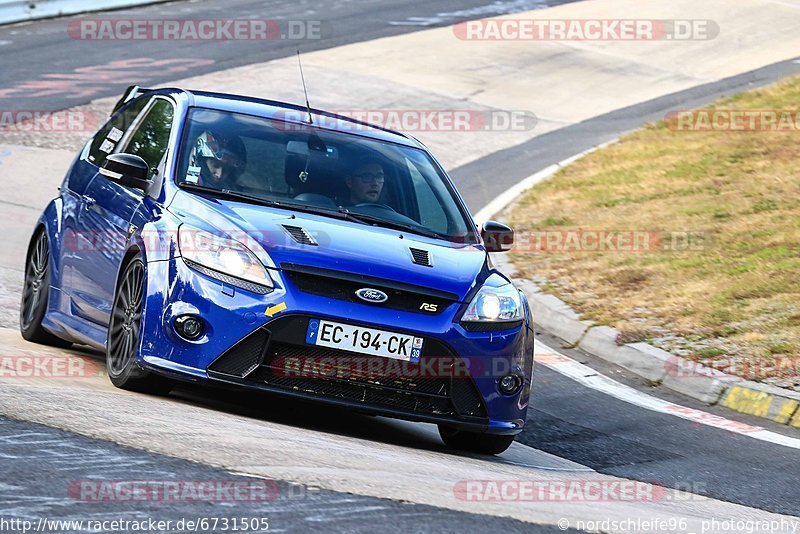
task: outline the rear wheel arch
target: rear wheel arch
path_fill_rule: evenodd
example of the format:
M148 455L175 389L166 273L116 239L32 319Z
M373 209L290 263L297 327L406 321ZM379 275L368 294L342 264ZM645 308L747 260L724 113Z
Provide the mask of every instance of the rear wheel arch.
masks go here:
M48 249L49 253L48 258L50 285L53 286L53 275L56 270L57 272L57 266L53 264L55 263L52 247L52 240L48 225L44 222L40 220L36 225L31 235L26 251L25 259L27 268L27 262L31 255L40 235L44 233L47 239Z
M51 252L51 241L46 225L40 222L35 228L26 251L25 272L25 280L22 290L22 300L20 306L19 326L22 337L29 341L37 343L59 347L70 347L71 342L57 336L46 330L42 325L50 305L50 290L52 286L53 256ZM40 260L46 254L46 262Z
M39 219L31 236L26 254L30 253L40 230L44 231L47 237L50 251L51 283L56 286L60 285L61 275L61 263L60 261L61 249L64 245L61 235L63 211L63 200L59 197L55 197L47 206Z
M40 232L46 232L49 240L49 233L46 224L40 220L36 225L32 233L27 246L26 253L26 259L30 254L39 236Z

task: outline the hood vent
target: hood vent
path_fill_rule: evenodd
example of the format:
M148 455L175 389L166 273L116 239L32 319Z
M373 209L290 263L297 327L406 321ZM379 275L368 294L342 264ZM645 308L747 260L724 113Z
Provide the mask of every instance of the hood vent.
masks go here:
M291 237L298 243L306 245L318 246L318 244L313 237L309 234L307 230L301 227L288 225L281 225Z
M432 267L430 252L422 249L410 248L413 263L424 266Z

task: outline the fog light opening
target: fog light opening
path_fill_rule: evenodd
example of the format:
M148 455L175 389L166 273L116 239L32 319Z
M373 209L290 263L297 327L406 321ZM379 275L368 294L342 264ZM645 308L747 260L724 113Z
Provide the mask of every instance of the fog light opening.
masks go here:
M498 386L501 392L506 395L511 395L517 392L520 388L522 384L522 381L519 376L512 374L502 376L498 382Z
M174 324L175 329L179 336L191 341L198 339L202 335L204 330L202 321L197 317L190 315L183 315L175 319Z

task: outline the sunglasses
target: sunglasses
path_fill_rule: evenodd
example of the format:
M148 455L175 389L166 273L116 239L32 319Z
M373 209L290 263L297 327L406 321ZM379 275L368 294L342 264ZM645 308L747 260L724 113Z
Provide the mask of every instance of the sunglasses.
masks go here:
M375 173L366 172L357 174L353 176L363 183L366 184L374 182L375 183L382 183L385 181L385 177L384 173Z

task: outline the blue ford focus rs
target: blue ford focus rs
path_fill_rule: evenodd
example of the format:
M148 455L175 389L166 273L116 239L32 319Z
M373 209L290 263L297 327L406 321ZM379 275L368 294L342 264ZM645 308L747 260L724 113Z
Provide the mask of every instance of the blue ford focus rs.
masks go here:
M514 238L511 228L489 221L479 231L448 176L424 146L412 137L321 111L265 100L176 89L143 90L132 86L121 99L111 117L74 160L55 199L50 202L36 225L28 250L20 322L22 336L31 341L53 345L84 344L105 352L109 379L119 388L166 395L177 381L228 385L352 408L360 412L437 424L443 441L450 447L490 454L504 452L524 426L533 369L533 328L527 302L510 280L492 266L488 253L509 250Z

